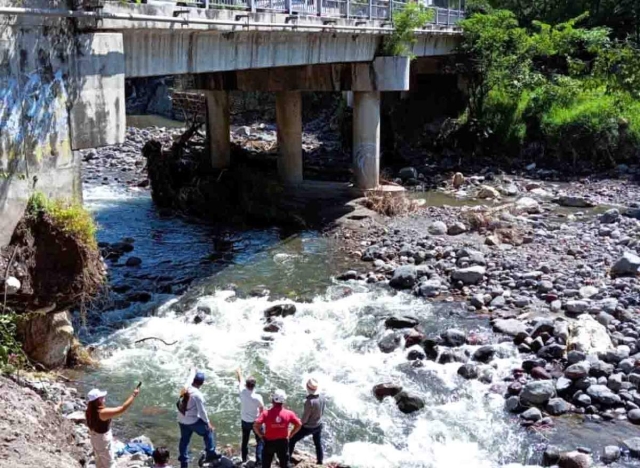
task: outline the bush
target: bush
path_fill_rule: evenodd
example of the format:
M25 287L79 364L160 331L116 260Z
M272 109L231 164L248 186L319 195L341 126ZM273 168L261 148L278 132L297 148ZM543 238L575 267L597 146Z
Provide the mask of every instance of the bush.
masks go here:
M20 344L16 338L18 316L8 309L3 309L0 318L0 371L5 372L10 372L25 365L25 360L23 352Z
M43 213L50 217L54 225L67 234L73 236L90 248L97 248L96 240L96 236L97 227L90 213L81 205L77 203L63 200L54 200L48 199L42 192L36 192L30 197L27 207L27 214L36 215Z
M383 44L383 55L388 56L408 56L413 58L412 48L416 41L415 30L423 27L434 18L434 11L429 9L418 3L408 2L401 10L394 12L393 17L394 30L390 36L386 38Z

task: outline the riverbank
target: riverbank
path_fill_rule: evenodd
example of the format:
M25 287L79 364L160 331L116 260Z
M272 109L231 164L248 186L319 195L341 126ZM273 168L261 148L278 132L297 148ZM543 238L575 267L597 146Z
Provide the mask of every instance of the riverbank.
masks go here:
M576 416L548 417L547 401L525 418L505 412L506 396L531 382L534 367L542 368L557 387L569 358L528 357L536 340L544 346L561 345L562 326L534 337L538 317L574 321L566 313L569 301L588 302L586 311L614 297L619 304L609 313L622 324L610 323L605 333L612 344L636 325L622 320L618 308L635 315L636 278L611 278L607 271L624 248L635 248L638 231L633 219L610 213L611 224L597 219L614 204L632 206L635 188L631 182L600 182L608 194L605 198L587 197L590 185L551 184L517 176L466 175L466 182L454 190L451 175L440 175L442 191L414 195L426 200L427 207L402 218L387 220L384 227L365 219L355 221L353 229L289 236L275 230L221 231L156 212L150 202L140 149L144 130L129 130L128 150L108 147L87 160L87 201L103 228L99 236L104 253L121 247L126 250L108 259L112 292L105 312L91 314L82 335L95 349L101 367L81 377L81 389L94 385L107 388L116 401L136 382L144 379L144 393L116 432L125 439L143 432L174 450L177 443L173 403L185 369L196 365L212 376L206 388L221 445L238 445L237 402L233 372L237 366L258 377L260 390L266 397L273 388L284 387L290 395L290 406L300 412L306 377L317 377L332 404L326 427L329 460L355 466L459 466L492 467L510 463L541 464L545 437L566 451L588 445L597 461L604 445L620 444L634 434L620 418L628 416L631 405L610 408L595 400L593 412L578 406L566 388L560 395ZM521 343L492 330L491 318L504 320L528 334ZM465 268L485 269L477 284L460 284L451 274ZM378 402L372 391L378 384L392 384L404 393ZM282 303L295 305L294 315L266 319L265 310ZM610 375L627 375L615 396L623 399L633 372L625 374L619 362ZM563 203L608 206L563 207L552 201L563 192L577 197ZM495 186L496 197L477 199L484 185ZM161 129L147 129L147 136L172 141ZM585 299L580 296L581 288L593 286L599 291ZM136 343L152 335L174 345L169 346L155 340ZM413 405L424 407L408 415ZM590 435L605 430L607 437ZM586 419L574 425L575 417Z

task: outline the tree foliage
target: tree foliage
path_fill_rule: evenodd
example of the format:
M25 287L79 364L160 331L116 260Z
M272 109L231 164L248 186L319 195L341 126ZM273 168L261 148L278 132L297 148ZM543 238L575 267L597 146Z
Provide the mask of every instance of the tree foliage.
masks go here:
M393 17L394 31L387 37L383 43L383 55L388 56L408 56L413 58L413 46L416 41L415 30L424 27L427 23L433 19L434 14L433 10L427 8L420 3L409 2L404 5L402 9L394 12Z

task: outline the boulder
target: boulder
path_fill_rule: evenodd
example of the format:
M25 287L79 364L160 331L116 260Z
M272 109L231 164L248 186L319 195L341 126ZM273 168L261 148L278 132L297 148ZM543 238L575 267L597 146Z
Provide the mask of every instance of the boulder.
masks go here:
M612 277L629 276L634 276L638 274L638 270L640 267L640 257L630 252L624 252L622 256L615 263L612 267L610 272Z
M589 468L592 464L592 460L590 456L586 454L581 453L577 451L567 452L561 454L557 464L559 468Z
M590 363L590 368L589 375L597 378L604 377L608 377L613 374L614 369L614 365L599 360L595 360Z
M543 405L556 395L555 387L552 381L543 380L529 382L525 385L520 395L520 401L524 406L539 405Z
M395 316L385 319L385 327L389 329L399 329L412 328L416 326L419 322L415 317L409 316Z
M588 354L602 352L613 347L612 343L606 328L589 315L585 314L570 324L569 329L568 349L579 351Z
M130 267L136 267L141 265L143 260L138 257L134 256L127 258L126 263L125 261L125 266Z
M551 466L556 465L560 457L560 448L551 445L546 447L545 451L543 453L543 461L542 459L543 466Z
M473 364L463 364L457 371L458 375L459 375L465 379L469 380L478 378L478 367Z
M416 169L412 167L406 167L399 170L398 176L404 181L406 181L410 179L416 179L418 178L418 174Z
M494 199L499 198L500 195L497 189L487 185L482 185L479 190L476 196L480 199Z
M557 416L567 413L571 410L571 405L562 398L553 398L549 400L546 406L546 412L552 415Z
M516 209L521 212L530 214L534 214L541 213L541 208L539 203L535 199L528 197L522 197L515 202Z
M11 295L15 294L20 290L21 286L21 282L16 278L12 276L10 276L4 280L4 285L0 291L3 295L6 292L7 295Z
M605 464L611 464L615 462L620 458L621 454L621 450L618 446L610 445L605 447L604 446L601 457L601 461Z
M615 223L619 221L621 215L619 210L615 208L613 208L608 210L604 213L599 216L599 219L600 223L605 224L610 224Z
M394 396L398 409L403 413L408 414L421 410L425 405L424 401L417 395L411 394L405 391L402 391Z
M373 393L378 401L382 401L386 397L394 397L402 391L402 386L392 383L381 383L373 387Z
M591 397L592 401L599 403L606 406L612 406L618 404L621 400L619 396L614 394L607 386L603 385L591 385L586 391L587 395Z
M599 290L597 287L593 286L584 286L579 289L579 293L580 297L584 299L588 299L598 294Z
M460 222L455 222L449 226L447 232L448 235L453 235L453 236L461 234L467 231L467 228L464 223Z
M590 367L590 363L587 361L583 361L571 365L566 368L564 374L568 379L576 380L585 377L589 375Z
M438 358L438 363L443 364L454 363L452 362L467 363L468 357L465 352L459 349L454 350L449 348L443 348Z
M464 332L456 329L449 329L441 333L441 337L444 345L448 346L455 347L461 346L467 343L467 338Z
M565 303L565 308L567 316L576 317L581 314L585 313L589 307L589 303L585 301L579 300L572 300Z
M485 345L487 346L482 346L475 351L473 355L473 359L479 362L486 363L490 362L494 357L496 353L496 349L490 345Z
M640 425L640 409L633 409L629 411L628 410L627 416L628 420L632 423L638 425Z
M413 287L416 283L418 278L417 271L415 267L410 265L405 265L399 267L395 270L391 279L389 285L397 289L408 289Z
M477 265L465 268L460 268L453 271L451 276L455 280L460 281L465 284L476 284L480 282L484 277L486 270L485 268L481 266Z
M66 364L68 353L74 340L74 331L69 313L65 311L56 313L33 314L31 318L19 327L24 349L30 359L41 364L49 369L59 368Z
M268 309L264 311L264 315L266 318L277 317L285 317L293 315L296 313L296 308L295 304L278 304L268 308Z
M554 359L560 359L564 356L565 350L565 346L555 343L543 347L536 353L541 358L549 360Z
M432 235L443 235L447 233L447 227L445 223L441 221L434 221L428 228L428 232Z
M622 444L624 449L626 449L629 453L629 455L635 458L640 458L640 437L635 437L624 440Z
M390 333L379 340L378 345L379 349L384 353L390 353L396 350L400 346L401 342L401 335L394 333Z
M452 179L452 184L455 189L457 189L461 187L464 183L465 182L465 178L463 174L459 172L455 173Z
M493 322L493 327L495 331L501 333L514 337L521 333L526 333L526 325L521 321L517 319L499 319Z
M583 208L596 206L592 201L585 198L585 197L567 195L563 195L554 200L555 202L562 206L569 207Z
M419 348L415 348L417 349L411 349L407 355L407 360L412 361L423 360L427 357L426 356L425 352L421 349Z
M520 416L524 420L536 422L542 419L542 414L540 410L538 408L532 407L523 412Z

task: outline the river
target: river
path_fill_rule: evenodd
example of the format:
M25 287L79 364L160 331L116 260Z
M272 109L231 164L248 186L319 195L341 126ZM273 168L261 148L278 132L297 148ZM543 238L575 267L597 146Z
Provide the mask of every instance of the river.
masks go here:
M525 433L504 410L504 398L479 381L465 381L457 376L458 364L439 365L426 360L423 367L413 367L402 349L384 355L376 345L385 332L383 318L394 314L416 316L427 333L438 333L452 326L492 337L487 320L468 315L465 308L453 303L433 303L377 286L368 288L360 283L335 281L332 277L355 265L333 240L312 231L292 235L275 228L240 230L222 226L210 227L162 216L155 210L147 191L128 191L115 185L86 185L85 202L99 223L98 241L115 242L125 237L135 238L134 254L143 260L141 268L111 267L111 284L145 284L172 281L176 286L170 291L158 289L147 304L138 303L101 314L100 324L80 331L84 341L95 344L102 362L96 370L81 375L81 390L95 386L108 390L110 404L120 403L140 380L143 384L141 395L131 410L115 424L116 434L123 438L145 434L157 445L167 445L176 456L178 439L175 404L180 386L193 366L207 373L204 391L217 432L218 446L239 445L240 431L238 388L234 373L236 367L258 379L258 390L266 399L274 389L283 387L289 396L288 405L300 413L305 395L304 382L310 377L316 378L329 402L325 435L328 461L339 461L355 467L487 468L514 463L518 466L539 460L538 446L545 436ZM412 415L403 415L390 398L380 403L372 396L372 386L382 382L396 382L425 399L426 409ZM296 304L297 314L284 320L283 330L276 334L264 333L264 309L282 301ZM502 358L495 361L497 381L521 362L512 343L502 343ZM577 445L586 432L583 424L565 423L557 439ZM233 248L225 253L216 252L216 239L233 240ZM590 428L594 441L603 435L600 426ZM137 339L157 337L172 345L153 340L136 344ZM199 310L206 315L200 324L192 320ZM201 442L194 439L192 450L200 450ZM310 450L309 440L299 446Z

